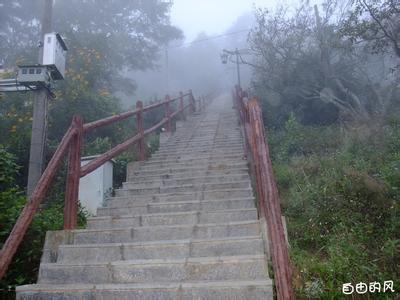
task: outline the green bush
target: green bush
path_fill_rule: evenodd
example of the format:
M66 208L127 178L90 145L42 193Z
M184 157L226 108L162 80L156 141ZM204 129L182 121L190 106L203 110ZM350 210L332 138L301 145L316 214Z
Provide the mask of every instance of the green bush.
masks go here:
M63 194L58 194L58 197L44 200L37 212L22 241L5 276L0 281L0 295L2 290L6 290L14 287L18 285L36 282L39 265L46 232L50 230L60 230L63 226ZM24 191L15 184L19 169L15 162L16 158L0 146L0 181L1 185L0 192L0 247L2 247L13 227L21 211L27 200ZM79 210L78 221L78 226L84 226L86 219L86 213L80 206Z

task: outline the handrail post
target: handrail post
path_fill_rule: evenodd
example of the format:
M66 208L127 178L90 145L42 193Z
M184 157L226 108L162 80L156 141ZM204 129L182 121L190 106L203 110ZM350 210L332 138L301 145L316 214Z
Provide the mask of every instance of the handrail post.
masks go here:
M179 108L181 111L181 118L184 122L186 119L186 118L184 110L184 100L183 93L181 92L179 92L180 99Z
M170 114L171 116L170 109L170 97L171 96L167 95L165 97L166 104L165 102L165 116L168 120L166 124L166 132L170 133L171 131L171 119Z
M145 149L144 136L143 117L143 102L139 100L139 101L136 102L136 109L138 109L139 110L137 114L136 115L136 124L137 130L141 137L138 143L139 161L144 161L145 159Z
M71 142L70 147L68 158L68 169L67 176L65 197L64 216L64 230L70 230L75 229L77 224L78 204L79 185L81 161L81 152L83 137L83 119L79 116L75 115L72 120L72 124L77 130L75 135Z
M194 113L196 110L195 106L195 102L193 94L191 88L189 91L189 99L191 106L191 113Z

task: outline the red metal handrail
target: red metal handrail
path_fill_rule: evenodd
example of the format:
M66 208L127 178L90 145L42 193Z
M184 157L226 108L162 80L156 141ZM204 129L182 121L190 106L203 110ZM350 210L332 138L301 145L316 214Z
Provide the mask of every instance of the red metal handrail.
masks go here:
M100 156L94 159L87 164L82 166L80 176L82 177L95 170L106 162L110 160L121 153L125 151L132 145L139 141L141 139L167 123L169 119L165 116L161 121L152 127L146 130L144 130L143 134L138 134L122 143L109 150ZM191 106L191 104L187 104L182 110L180 109L170 115L170 119L171 119L183 111L187 108Z
M143 107L141 100L136 103L136 109L85 124L80 116L74 116L71 125L65 134L40 179L28 201L21 212L9 236L0 251L0 278L3 277L25 234L59 167L64 157L69 149L64 212L64 230L71 230L75 228L77 223L79 185L79 178L86 175L99 167L103 164L126 150L135 143L139 143L139 160L145 160L144 150L144 138L166 123L171 127L171 120L179 114L185 119L185 110L189 107L191 112L195 112L195 101L191 89L188 93L184 94L180 92L178 97L172 99L167 95L164 101L163 101ZM80 166L81 156L81 151L83 144L83 137L85 133L96 128L114 123L125 119L132 116L136 116L138 133L133 137L118 145L98 157L82 167ZM157 124L145 130L143 128L143 112L162 106L166 109L165 117ZM171 114L170 107L170 103L180 99L179 109ZM184 102L184 97L188 97L189 102L185 107Z
M123 120L135 115L139 112L139 111L138 107L137 109L130 111L125 112L118 114L102 119L91 122L83 125L83 128L85 132L92 130L96 128L111 124L115 122ZM171 99L167 101L163 101L143 107L142 111L145 112L161 106L168 102L172 102L181 98L182 97L191 96L191 90L189 93L183 94L178 97Z
M262 116L262 111L256 97L249 99L245 96L247 96L240 88L236 87L234 94L235 105L238 111L240 121L245 139L246 151L251 163L252 170L256 181L256 188L259 204L259 214L266 219L269 244L269 251L271 255L273 269L275 274L274 278L276 289L278 299L295 299L291 282L292 280L292 270L290 262L287 244L285 237L277 186L274 178L265 129Z

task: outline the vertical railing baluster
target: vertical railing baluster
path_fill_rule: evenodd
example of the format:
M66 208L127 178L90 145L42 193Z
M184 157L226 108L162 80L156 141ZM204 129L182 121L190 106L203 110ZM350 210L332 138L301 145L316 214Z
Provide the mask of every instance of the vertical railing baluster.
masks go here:
M179 92L180 99L179 108L181 111L181 118L184 122L186 119L186 118L184 110L184 100L183 93L181 92Z
M195 105L195 101L191 88L189 91L189 99L191 106L191 110L190 108L191 113L194 113L196 110Z
M140 110L136 113L136 125L138 133L141 136L137 147L139 155L139 161L144 161L145 159L145 146L144 135L143 116L143 102L139 100L139 101L136 102L136 109Z
M170 114L171 116L170 107L170 97L171 96L167 95L165 97L166 104L165 102L165 116L168 120L166 124L166 132L170 133L171 131L171 119Z
M81 151L83 139L83 121L80 116L74 115L72 122L73 126L78 130L71 142L70 147L68 158L68 166L66 188L65 196L64 217L64 230L70 230L75 229L77 224L78 207L79 181L80 177L81 157Z

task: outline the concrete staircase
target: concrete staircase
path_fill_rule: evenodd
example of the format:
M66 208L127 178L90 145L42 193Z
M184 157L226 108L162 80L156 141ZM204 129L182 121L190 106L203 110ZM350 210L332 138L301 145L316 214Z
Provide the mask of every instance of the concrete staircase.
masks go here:
M247 168L247 162L243 158L242 139L230 98L223 96L215 100L208 108L206 113L196 114L183 123L178 123L176 133L165 142L149 161L131 164L128 169L127 180L121 189L116 190L116 196L108 200L104 207L99 208L97 216L89 219L87 229L48 233L37 284L17 287L17 299L127 299L272 299L272 283L268 276L262 236Z

